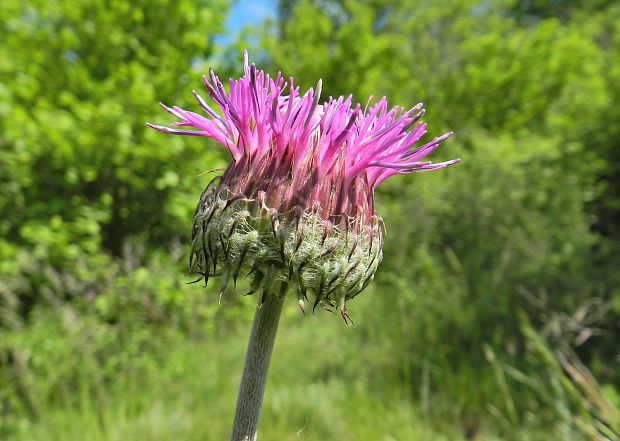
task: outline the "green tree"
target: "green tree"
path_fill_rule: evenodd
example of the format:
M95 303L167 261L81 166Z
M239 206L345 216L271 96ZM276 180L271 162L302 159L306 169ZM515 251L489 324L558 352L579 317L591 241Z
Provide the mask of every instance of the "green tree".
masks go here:
M145 121L161 121L167 118L156 102L188 103L193 100L190 89L200 87L199 73L192 71L192 66L212 53L214 35L222 30L227 4L226 0L186 1L69 1L4 1L0 13L0 195L0 274L7 275L29 270L25 283L33 287L14 288L23 296L21 305L27 305L40 290L36 285L44 282L45 275L32 261L75 273L78 267L84 267L80 278L96 277L85 273L108 265L106 253L119 255L127 238L138 237L152 248L169 244L173 237L186 237L195 199L206 182L197 175L222 158L218 150L208 150L202 140L164 138L145 127Z

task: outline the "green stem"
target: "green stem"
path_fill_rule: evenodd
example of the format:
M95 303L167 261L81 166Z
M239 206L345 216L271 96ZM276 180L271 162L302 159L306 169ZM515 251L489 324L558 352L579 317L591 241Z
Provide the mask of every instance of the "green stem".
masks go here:
M231 441L256 441L259 416L263 398L268 370L285 296L272 293L267 295L263 304L257 307L249 340L237 403L233 425Z

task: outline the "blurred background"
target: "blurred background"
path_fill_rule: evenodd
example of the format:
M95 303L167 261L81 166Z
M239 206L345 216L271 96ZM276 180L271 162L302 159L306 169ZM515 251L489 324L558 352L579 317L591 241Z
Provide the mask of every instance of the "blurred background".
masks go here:
M193 210L210 177L199 173L228 164L224 148L198 138L164 136L145 127L144 122L171 123L158 101L198 111L190 90L202 90L200 77L211 65L222 78L241 75L243 48L262 69L294 76L303 89L323 77L324 97L354 94L356 102L386 95L392 105L426 104L430 138L452 129L457 133L432 155L433 162L462 157L462 163L441 171L393 178L379 188L377 206L388 227L384 261L370 287L349 306L355 327L324 311L305 320L292 299L286 307L272 363L259 435L264 440L436 441L482 440L620 440L620 105L620 3L608 0L245 0L2 0L0 20L0 439L13 441L228 440L247 338L256 299L242 296L244 285L229 290L218 305L217 286L187 285L188 238Z

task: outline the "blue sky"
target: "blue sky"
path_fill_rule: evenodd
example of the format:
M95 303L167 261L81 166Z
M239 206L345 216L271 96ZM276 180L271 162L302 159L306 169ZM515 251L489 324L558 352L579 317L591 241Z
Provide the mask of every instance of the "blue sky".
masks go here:
M228 19L226 22L226 28L231 36L241 29L246 25L258 23L266 18L275 16L276 12L276 0L239 0L232 5Z

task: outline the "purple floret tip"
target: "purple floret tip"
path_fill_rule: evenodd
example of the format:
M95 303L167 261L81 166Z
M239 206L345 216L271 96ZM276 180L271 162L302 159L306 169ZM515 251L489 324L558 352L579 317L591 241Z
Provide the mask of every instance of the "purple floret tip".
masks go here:
M304 209L316 206L323 207L332 214L362 215L364 222L368 223L374 214L372 191L386 179L396 174L436 170L458 162L454 160L434 163L422 160L454 133L448 132L421 146L415 147L426 132L426 124L419 120L427 111L420 102L409 110L399 107L389 108L385 96L372 105L370 98L364 107L353 103L352 96L330 97L321 104L322 78L317 83L316 88L302 95L291 77L287 84L280 73L273 78L249 63L248 52L243 51L244 76L231 80L227 91L211 68L202 78L211 98L220 109L217 114L197 92L193 92L205 116L174 107L160 106L180 120L168 127L152 124L147 125L163 133L207 137L217 140L228 149L233 159L232 167L225 176L227 182L239 181L239 193L255 188L255 180L268 181L281 190L269 194L270 206L289 210L297 204ZM291 177L283 188L283 173ZM179 126L196 130L178 129Z

